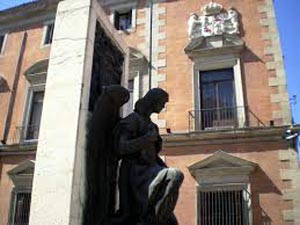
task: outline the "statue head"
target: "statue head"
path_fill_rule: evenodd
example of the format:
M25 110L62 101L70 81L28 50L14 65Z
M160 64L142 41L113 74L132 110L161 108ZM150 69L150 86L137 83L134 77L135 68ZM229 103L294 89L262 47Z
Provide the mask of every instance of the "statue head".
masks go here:
M108 96L109 96L111 101L117 106L115 107L120 107L124 104L129 100L129 94L128 90L120 85L112 85L103 88L103 92Z
M144 113L148 114L155 113L159 113L165 106L169 99L169 96L167 92L160 88L153 88L148 91L145 96L137 101L135 105L135 111L139 113Z

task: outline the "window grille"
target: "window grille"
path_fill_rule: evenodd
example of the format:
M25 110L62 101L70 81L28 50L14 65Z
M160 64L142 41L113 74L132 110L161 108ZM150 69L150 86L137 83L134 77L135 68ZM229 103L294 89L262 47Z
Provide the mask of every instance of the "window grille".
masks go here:
M248 208L249 197L248 192L244 190L231 190L227 191L221 190L215 191L200 191L199 197L200 209L200 225L249 225L249 206Z
M30 206L31 198L31 193L29 192L16 192L15 195L14 203L13 208L12 222L11 225L28 225L29 223Z

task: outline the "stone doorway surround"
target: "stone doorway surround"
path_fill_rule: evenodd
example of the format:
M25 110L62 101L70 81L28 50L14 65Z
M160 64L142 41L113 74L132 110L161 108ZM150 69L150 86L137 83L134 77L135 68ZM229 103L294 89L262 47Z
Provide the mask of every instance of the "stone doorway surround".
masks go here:
M124 41L120 38L99 4L96 0L66 0L60 2L58 6L49 63L48 72L37 153L33 185L30 219L30 225L81 225L82 211L84 200L84 181L85 155L84 155L90 84L92 68L96 22L98 21L117 48L124 54L125 60L121 84L127 86L129 51Z

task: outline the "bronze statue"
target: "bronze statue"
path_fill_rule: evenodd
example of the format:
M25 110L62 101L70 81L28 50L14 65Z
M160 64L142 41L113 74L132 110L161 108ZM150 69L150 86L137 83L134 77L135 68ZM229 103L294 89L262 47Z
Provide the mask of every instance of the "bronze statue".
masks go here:
M114 128L113 135L108 137L104 142L111 140L106 149L103 144L90 145L87 150L92 152L97 151L89 148L94 147L99 151L108 153L101 153L101 159L97 157L98 162L102 164L98 169L94 169L98 175L102 174L101 182L97 181L97 187L92 188L95 192L98 187L102 192L99 196L100 192L92 194L97 197L92 200L97 209L92 220L87 219L88 215L88 210L85 211L85 221L90 221L84 225L150 225L177 225L178 223L173 213L178 196L179 189L183 180L183 174L177 169L167 167L158 154L161 150L162 142L157 125L151 121L150 117L152 113L158 113L164 108L165 104L168 100L168 94L163 89L155 88L149 91L144 97L137 101L134 112L125 118L116 123ZM118 182L119 195L119 199L115 199L116 185ZM112 129L107 130L108 125L105 129L100 129L111 134ZM121 161L117 178L117 170L118 160ZM93 123L91 126L102 126L104 125ZM94 135L89 136L96 139L97 134ZM117 201L119 203L117 208L114 207ZM97 145L105 148L100 149ZM115 108L121 107L118 104ZM94 115L92 118L100 116Z

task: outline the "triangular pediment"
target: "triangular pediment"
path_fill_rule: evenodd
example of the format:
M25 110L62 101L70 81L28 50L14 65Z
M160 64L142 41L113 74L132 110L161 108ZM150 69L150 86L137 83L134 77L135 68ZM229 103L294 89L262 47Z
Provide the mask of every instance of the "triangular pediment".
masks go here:
M31 174L32 175L34 171L34 167L35 163L33 160L28 160L20 164L11 170L7 172L10 176L13 175Z
M7 172L9 176L13 182L15 186L25 186L27 187L32 185L32 181L34 172L35 161L31 160L28 160L20 164L11 170Z
M231 167L229 168L248 167L254 167L257 165L256 164L247 160L234 156L223 151L219 150L212 155L203 160L196 162L187 167L191 170L199 170L203 169L220 168L226 168Z

